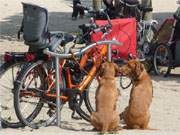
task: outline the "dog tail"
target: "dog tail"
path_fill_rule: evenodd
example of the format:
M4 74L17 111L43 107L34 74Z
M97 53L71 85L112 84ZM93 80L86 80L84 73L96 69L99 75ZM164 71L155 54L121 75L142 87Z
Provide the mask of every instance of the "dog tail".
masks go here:
M159 130L159 129L147 127L146 130Z

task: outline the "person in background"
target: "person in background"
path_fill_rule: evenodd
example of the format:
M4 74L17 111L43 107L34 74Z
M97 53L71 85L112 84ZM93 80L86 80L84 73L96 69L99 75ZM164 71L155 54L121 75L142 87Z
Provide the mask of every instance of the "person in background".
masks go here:
M180 58L179 52L180 48L179 45L180 47L180 6L179 6L174 14L174 18L176 19L176 23L175 27L174 36L173 38L175 42L172 42L174 43L170 46L170 50L171 49L173 53L172 54L174 60L175 58L175 64L176 62L179 63L180 61L179 57ZM177 0L177 4L180 4L180 0Z
M179 22L180 19L180 7L179 6L175 13L176 16ZM180 0L177 0L177 4L179 4L180 5L180 1Z
M145 7L152 8L152 0L140 0L142 5ZM145 18L144 19L148 21L148 20L152 20L153 18L152 11L148 12L145 13Z
M100 11L98 10L102 9L102 0L92 0L93 10L96 11Z
M118 19L119 15L119 9L117 10L115 3L116 1L116 4L119 3L119 0L103 0L104 5L106 6L107 12L111 19L113 19L117 17Z
M179 6L174 15L174 18L175 16L177 23L176 21L175 32L175 37L174 38L178 40L180 44L180 6ZM180 0L178 0L177 3L178 4L180 5Z
M83 19L84 13L84 9L81 5L81 1L79 0L73 0L73 7L72 20L76 20L78 16L79 13L81 19L82 17Z

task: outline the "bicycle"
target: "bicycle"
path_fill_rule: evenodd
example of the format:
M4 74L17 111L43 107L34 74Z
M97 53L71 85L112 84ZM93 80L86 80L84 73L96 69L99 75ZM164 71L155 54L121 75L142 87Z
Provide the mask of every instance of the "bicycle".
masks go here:
M15 61L17 62L9 62L11 61L3 63L0 67L0 86L1 92L0 96L1 110L1 120L2 128L9 127L14 128L22 126L22 125L18 120L15 116L14 118L15 114L13 108L13 103L11 102L13 97L13 83L24 62L20 61L21 62Z
M179 47L180 36L179 32L180 28L180 7L178 7L178 8L174 14L174 17L172 18L167 18L160 27L158 32L157 33L155 38L155 42L157 45L157 46L154 53L153 62L155 70L155 73L158 75L168 76L173 68L178 67L180 66L180 64L179 57L180 59L179 52L180 48ZM177 1L177 4L180 4L180 1Z
M130 13L130 16L134 16L136 17L138 21L137 26L137 37L138 49L137 47L138 54L138 58L142 60L144 64L147 71L149 72L152 70L153 66L153 61L152 63L154 48L153 41L154 37L157 32L156 28L155 26L159 23L155 20L145 20L145 16L146 12L150 12L153 11L153 8L149 7L143 7L139 2L132 4L130 4L132 3L127 1L121 0L120 1L125 9L124 13L126 17L128 14L128 12L131 12L131 10L127 8L131 8L134 9L135 12L134 15L131 15Z
M97 21L95 20L106 20L110 21L111 15L108 20L107 14L109 16L107 9L99 11L93 11L86 7L84 7L84 8L87 14L88 12L92 17L90 21L91 22L86 24L80 25L79 26L80 30L81 30L80 34L79 34L77 39L77 43L83 43L87 44L92 42L92 32L97 26L95 22ZM121 54L121 50L116 50L114 49L112 53L113 53L113 61L120 66L124 64L127 60L132 58L131 54L129 52L129 56L128 59L123 57L124 58L121 58L117 55ZM129 87L131 84L131 80L124 76L121 76L120 74L120 84L121 88L125 89ZM126 34L129 39L129 41L131 41L130 37L126 32L122 31L122 34ZM118 40L118 37L116 37L121 35L114 35ZM107 15L103 14L103 12L106 12ZM127 53L129 50L129 46L127 49ZM98 32L97 35L99 38ZM104 39L103 37L102 39ZM130 45L129 43L128 45Z
M40 126L45 126L49 125L52 121L54 121L56 117L56 113L51 111L53 110L57 107L55 104L56 94L54 90L54 79L56 79L55 74L55 73L52 67L47 70L45 64L46 66L47 62L39 61L28 65L22 69L20 73L17 78L15 85L14 102L16 113L21 122L33 128L36 128ZM76 82L79 80L74 81L72 78L73 75L71 71L71 70L75 69L68 64L72 64L72 61L67 61L65 65L63 67L61 64L62 68L62 78L61 92L62 92L60 98L63 105L66 102L70 103L69 104L70 109L77 112L81 117L88 121L89 121L89 116L80 108L82 101L82 97L84 93L85 89L94 77L95 76L97 71L101 64L102 60L102 54L105 55L106 53L106 49L104 46L104 51L100 52L103 53L98 57L100 58L93 58L92 61L93 66L89 70L87 75L84 79L79 82ZM37 101L37 104L35 109L33 109L33 119L37 116L42 108L44 103L47 103L47 106L48 110L42 112L46 112L50 113L50 119L45 120L45 122L38 125L34 123L32 123L32 118L31 120L27 119L26 115L24 114L23 110L19 107L23 101L23 97L27 100L29 99L28 98L32 99L34 97L39 98L40 101ZM65 58L72 58L75 56L80 55L86 51L86 50L95 46L98 44L104 44L102 45L109 43L117 44L116 42L110 41L101 41L103 42L99 42L92 44L84 49L78 53L72 54L58 54L60 57ZM26 86L26 78L30 78L31 76L32 74L32 79L28 80L28 82L32 82L33 81L39 79L38 83L40 87L34 88L34 85L28 84ZM83 67L84 59L87 55L86 53L82 58L80 64L81 69ZM42 86L39 84L48 84L48 86ZM77 100L78 96L80 97L80 101ZM48 72L48 74L45 73L46 69ZM55 55L55 52L50 54ZM76 71L79 70L76 66ZM51 82L46 82L46 80L48 80ZM48 105L50 108L51 112L49 110ZM25 102L28 104L28 101L26 101ZM67 83L65 86L65 82ZM32 111L28 111L29 113ZM90 56L89 53L88 56ZM36 78L33 77L36 76ZM34 101L33 104L35 104ZM45 82L42 81L44 80Z
M28 52L6 52L4 55L4 62L0 67L0 76L1 102L1 106L2 110L1 115L2 127L6 128L7 127L16 128L24 126L15 116L13 113L12 106L13 104L10 99L14 98L13 97L14 89L14 81L19 73L24 64L28 62L33 62L39 60L43 60L47 58L42 52L42 48L38 50L37 48L33 47L30 46ZM71 34L56 32L49 31L48 30L49 36L44 39L51 40L48 44L46 44L45 48L47 47L54 51L60 52L64 51L63 46L74 39ZM9 102L4 102L3 98L8 96L9 97ZM47 27L48 18L46 18L46 24L42 25L43 29ZM18 33L18 38L20 38L20 32L23 32L23 27L21 27L21 29ZM24 8L26 4L24 2L23 6ZM43 31L43 33L46 33L47 31ZM44 9L45 13L47 13L46 9L45 11Z
M42 59L43 57L39 55L36 55L37 52L6 52L4 55L4 59L3 57L4 62L0 67L0 83L1 95L0 93L1 101L1 109L2 107L1 115L2 127L5 128L9 127L11 128L15 128L22 127L23 125L17 118L14 111L13 103L11 100L13 99L14 87L14 82L20 71L25 63L28 62L33 61L38 59Z
M56 120L56 114L55 109L61 109L63 105L67 102L69 103L69 108L75 112L75 111L85 120L89 121L89 115L81 109L82 100L86 100L84 96L86 92L85 90L96 75L99 68L105 57L110 61L111 61L111 49L109 44L119 45L119 42L112 41L108 41L104 40L106 41L102 41L88 45L84 48L78 52L73 53L69 53L69 49L65 54L58 54L54 52L49 52L50 54L58 56L62 58L61 62L56 60L56 64L52 63L52 59L49 55L48 59L38 61L29 63L25 65L19 74L15 82L14 105L17 116L22 123L33 128L37 128L41 126L46 126L50 124ZM55 80L58 80L59 74L60 73L60 77L62 76L60 86L59 85L59 81L56 81L56 87L61 87L61 95L60 97L62 104L61 106L57 106L55 102L59 100L59 96L56 96L55 87ZM94 32L103 31L105 36L112 25L108 24L94 29ZM30 111L23 112L26 108L21 108L23 103L32 106L27 108L32 110ZM104 46L101 51L93 47L97 45L105 45L107 43L109 47ZM40 112L45 112L43 120L38 120L37 118ZM56 66L60 65L60 71L58 74L58 68ZM109 54L108 57L106 57L106 53ZM46 54L49 51L45 50ZM56 72L55 71L54 65L56 68ZM30 101L27 100L30 99ZM43 105L46 104L46 106Z
M106 9L111 19L112 18L130 18L135 17L137 21L137 57L144 65L147 71L147 72L151 72L153 68L153 57L155 46L153 43L153 39L155 34L157 31L155 27L155 26L157 23L157 21L155 20L151 20L147 21L145 20L145 16L146 12L150 12L154 9L150 7L145 7L141 5L138 1L120 0L119 1L115 1L114 5L112 2L110 5L106 4L107 8ZM124 79L125 79L128 81L121 81L123 79L121 76L120 81L120 85L123 89L128 88L132 82L125 77ZM125 82L130 82L128 83L123 83Z

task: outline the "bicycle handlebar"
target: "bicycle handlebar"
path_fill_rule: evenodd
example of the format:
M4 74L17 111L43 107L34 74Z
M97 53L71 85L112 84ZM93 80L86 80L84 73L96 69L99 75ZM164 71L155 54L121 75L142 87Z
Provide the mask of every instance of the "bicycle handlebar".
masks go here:
M108 14L108 13L103 10L99 10L101 11L87 11L93 14L104 14L106 17L109 25L112 26L111 20Z
M98 26L93 19L91 22L91 23L80 25L79 24L79 28L83 30L84 27L87 27L91 29L91 32L97 33L101 31L104 33L108 33L108 31L112 28L112 24L109 16L104 10L97 11L87 10L89 13L97 15L98 14L104 14L106 17L108 22L109 23L101 26Z
M93 17L97 15L101 15L99 14L103 15L101 14L105 15L108 21L109 25L111 25L112 26L110 18L107 12L106 12L102 9L98 11L91 10L90 8L82 6L83 5L77 5L87 11L88 13L93 15Z
M121 0L118 1L124 5L128 6L129 7L135 7L140 4L131 4L131 5Z
M108 30L112 28L113 27L109 24L107 24L102 26L101 26L94 29L93 32L97 33L101 31L104 33Z
M56 53L51 51L47 48L43 50L44 54L50 55L54 57L65 58L71 58L73 56L77 56L81 55L87 51L88 49L92 48L97 45L108 45L106 44L111 45L115 45L120 46L123 44L121 43L116 40L106 40L104 41L99 41L95 43L89 45L81 50L76 52L72 54L73 53L69 53L65 54L66 53L60 54Z

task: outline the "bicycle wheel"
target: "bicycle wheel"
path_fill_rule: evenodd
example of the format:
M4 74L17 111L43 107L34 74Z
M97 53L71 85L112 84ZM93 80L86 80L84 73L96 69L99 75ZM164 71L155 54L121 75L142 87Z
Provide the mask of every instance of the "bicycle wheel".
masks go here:
M145 60L147 61L143 61L142 63L144 66L147 72L150 73L153 69L153 65L152 60Z
M94 110L95 112L95 96L96 90L98 86L98 81L94 78L87 88L85 92L84 93L84 101L88 111L90 113L89 116Z
M164 76L170 73L172 62L172 55L168 46L166 45L168 44L160 44L160 46L159 44L155 50L153 58L154 69L156 74L159 75L164 75Z
M137 51L138 57L140 59L142 58L143 61L141 62L143 63L145 68L147 72L151 72L151 71L153 68L153 58L152 60L153 56L154 48L153 40L155 36L155 35L157 32L157 30L154 25L148 25L145 29L142 36L139 40L141 40L137 43L140 43L141 46L140 47Z
M145 54L145 61L142 62L147 72L150 73L153 69L153 53L155 48L153 43L154 41L153 42L156 32L157 34L157 30L154 25L152 25L149 30L150 31L146 32L146 38L144 43L143 48L142 48Z
M21 69L24 62L5 62L5 63L1 65L0 70L0 99L1 115L2 127L5 128L7 127L14 128L22 127L23 125L18 119L16 116L13 104L13 100L14 84L14 80L15 80L17 75Z
M131 86L132 82L133 81L129 78L125 76L120 76L120 85L122 89L126 89Z
M16 113L17 116L22 123L32 128L38 128L42 126L47 126L51 124L56 118L56 99L52 99L45 96L44 97L46 90L47 92L48 85L47 78L46 80L47 74L47 68L51 68L50 63L41 61L37 61L37 62L25 65L19 74L16 81L15 86L14 101L14 105ZM64 88L64 82L63 84L62 88L63 86ZM51 90L54 91L55 93L55 90Z

